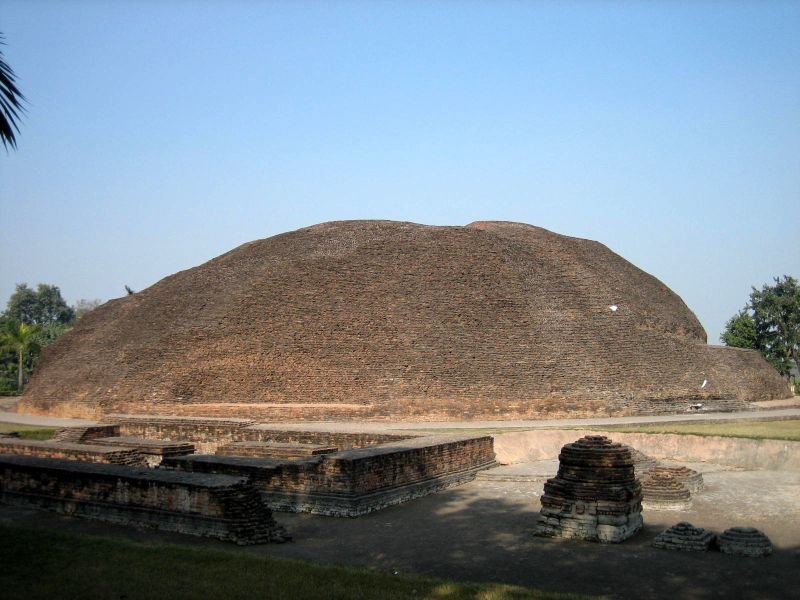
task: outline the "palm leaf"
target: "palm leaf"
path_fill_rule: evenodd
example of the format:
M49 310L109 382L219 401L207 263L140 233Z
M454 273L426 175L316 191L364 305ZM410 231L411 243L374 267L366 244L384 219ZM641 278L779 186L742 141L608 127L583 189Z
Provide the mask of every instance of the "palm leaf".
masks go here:
M25 111L23 104L26 100L16 85L16 78L12 69L3 59L2 51L0 49L0 138L5 148L11 147L16 149L16 135L19 131L18 122ZM0 45L5 45L4 37L0 32Z

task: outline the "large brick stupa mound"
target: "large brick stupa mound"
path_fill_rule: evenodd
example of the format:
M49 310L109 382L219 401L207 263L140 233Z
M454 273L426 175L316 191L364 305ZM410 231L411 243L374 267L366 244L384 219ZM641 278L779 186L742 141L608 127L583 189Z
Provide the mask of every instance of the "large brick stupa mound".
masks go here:
M135 295L111 301L86 315L72 331L44 350L37 370L20 403L19 411L89 417L118 412L273 419L497 419L681 412L701 403L705 409L742 409L751 401L786 397L789 388L756 352L708 346L702 325L679 297L664 285L597 242L558 235L535 226L483 221L463 227L439 227L384 221L329 222L249 243L199 266L173 275Z

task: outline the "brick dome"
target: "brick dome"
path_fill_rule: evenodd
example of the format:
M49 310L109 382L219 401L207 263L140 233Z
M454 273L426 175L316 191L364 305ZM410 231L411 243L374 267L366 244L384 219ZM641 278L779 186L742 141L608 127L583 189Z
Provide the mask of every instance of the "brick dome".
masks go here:
M609 414L651 414L686 410L691 403L719 409L742 408L750 401L786 397L789 388L756 352L708 346L702 326L680 298L666 286L599 243L561 235L530 225L486 221L462 227L439 227L387 221L329 222L245 244L200 266L170 276L134 295L108 302L81 319L72 331L44 350L36 372L21 401L20 410L70 416L95 416L115 412L284 419L362 419L385 418L450 419L552 417Z

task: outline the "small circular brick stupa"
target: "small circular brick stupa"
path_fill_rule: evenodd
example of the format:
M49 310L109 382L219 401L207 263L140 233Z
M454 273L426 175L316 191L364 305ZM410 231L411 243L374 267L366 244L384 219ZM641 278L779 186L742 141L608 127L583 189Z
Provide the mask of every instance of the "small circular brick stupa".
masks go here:
M669 466L659 465L653 469L650 473L662 473L671 475L675 479L683 484L689 491L692 495L703 490L704 484L702 474L694 470L684 466Z
M638 477L643 475L659 465L658 461L654 458L646 454L631 446L625 446L630 450L634 465L635 475Z
M713 544L715 537L713 533L702 528L695 528L691 523L685 522L680 522L661 533L655 539L652 545L657 548L684 551L708 551Z
M717 544L721 552L731 554L753 557L764 557L772 554L773 548L770 540L763 532L755 528L749 527L734 527L727 530L722 534L717 537Z
M679 511L688 509L691 505L691 495L689 489L671 473L655 468L642 479L643 507L650 510L675 510Z
M559 458L559 469L556 477L548 480L545 484L541 504L540 521L536 532L539 536L580 539L602 542L621 542L635 534L642 526L641 508L642 492L640 483L635 477L633 460L628 448L603 436L587 436L563 446Z

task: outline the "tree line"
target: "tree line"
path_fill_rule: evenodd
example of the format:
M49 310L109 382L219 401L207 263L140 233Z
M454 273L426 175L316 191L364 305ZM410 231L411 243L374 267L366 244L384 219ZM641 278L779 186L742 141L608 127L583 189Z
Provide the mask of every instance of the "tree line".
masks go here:
M728 346L757 350L773 365L780 374L793 382L795 393L800 393L800 313L800 286L797 280L785 275L780 278L774 278L774 285L764 285L760 291L753 286L748 303L735 315L729 319L720 338L723 343Z
M17 285L8 302L5 310L0 316L0 392L21 392L28 378L37 364L41 349L68 331L78 319L100 304L100 300L80 300L73 306L68 305L57 286L39 283L35 290L23 283Z

